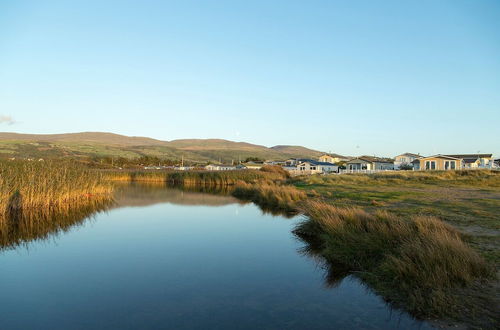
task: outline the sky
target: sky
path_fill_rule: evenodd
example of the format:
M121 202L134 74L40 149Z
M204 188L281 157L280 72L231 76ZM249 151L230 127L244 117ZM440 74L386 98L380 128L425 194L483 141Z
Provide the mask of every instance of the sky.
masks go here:
M219 138L271 146L281 144L296 145L343 154L389 156L410 152L426 155L441 153L500 153L500 0L345 1L236 1L128 1L74 0L70 1L0 0L0 131L45 134L90 131L102 131L134 136L146 136L164 140L187 138Z

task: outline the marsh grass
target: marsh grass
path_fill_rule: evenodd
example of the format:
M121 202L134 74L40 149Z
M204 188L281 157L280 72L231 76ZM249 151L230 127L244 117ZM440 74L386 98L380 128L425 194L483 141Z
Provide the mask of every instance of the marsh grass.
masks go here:
M141 181L148 182L164 182L169 184L200 185L234 185L238 182L253 183L265 181L271 181L284 180L283 173L251 170L233 170L231 171L111 171L103 172L103 174L108 180L137 182Z
M288 212L296 212L298 207L299 203L307 198L307 194L304 192L299 190L293 186L276 184L271 182L263 182L255 184L250 184L243 182L238 182L233 192L233 196L238 198L250 200L260 206L271 208Z
M42 162L12 161L0 161L0 217L11 217L17 214L30 212L49 213L55 210L70 210L97 200L111 200L112 186L104 181L101 174L87 169L81 166L72 164L68 162L58 162L46 161Z
M325 258L332 267L355 274L386 299L419 316L450 316L459 313L465 303L456 293L456 289L472 286L476 282L494 278L494 272L484 259L463 241L460 233L451 226L434 217L422 216L400 217L381 210L373 214L358 208L338 208L322 201L308 201L301 206L301 211L309 217L297 226L294 233L310 244L317 254Z

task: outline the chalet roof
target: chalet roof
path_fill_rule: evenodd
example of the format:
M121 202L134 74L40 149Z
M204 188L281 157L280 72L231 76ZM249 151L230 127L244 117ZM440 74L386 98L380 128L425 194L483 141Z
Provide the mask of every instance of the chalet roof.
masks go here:
M411 153L404 153L399 155L398 155L395 157L402 156L414 157L416 158L421 157L420 155Z
M330 166L335 166L335 164L327 162L322 162L309 159L305 160L302 161L298 164L306 163L306 162L311 164L312 165Z
M455 155L445 155L447 156L455 158L464 159L475 159L473 160L480 158L491 158L492 156L492 154L457 154Z
M449 155L444 155L438 154L436 155L430 156L419 158L421 159L436 158L440 158L456 160L461 160L461 158L457 158Z
M391 163L395 162L391 159L389 158L384 158L369 156L359 156L361 157L357 157L350 160L347 162L351 162L359 159L360 160L367 162L374 163L372 162L387 163Z

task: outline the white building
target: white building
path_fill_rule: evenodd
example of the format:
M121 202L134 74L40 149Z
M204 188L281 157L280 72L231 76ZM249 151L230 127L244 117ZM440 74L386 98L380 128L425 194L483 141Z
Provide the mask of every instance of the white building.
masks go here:
M226 164L210 164L206 166L205 165L205 169L209 171L224 171L231 170L235 170L238 168L234 165Z
M294 167L284 167L284 169L290 168L294 168L297 173L295 174L310 174L325 173L329 173L338 172L338 166L331 163L325 162L321 162L313 160L302 160Z
M362 156L357 158L352 159L346 162L346 167L348 171L371 171L390 170L394 170L394 165L393 160L385 158L372 157L368 156Z
M410 153L405 153L395 157L394 164L394 169L398 170L401 166L406 165L413 167L413 163L416 159L421 158L421 156L416 154Z

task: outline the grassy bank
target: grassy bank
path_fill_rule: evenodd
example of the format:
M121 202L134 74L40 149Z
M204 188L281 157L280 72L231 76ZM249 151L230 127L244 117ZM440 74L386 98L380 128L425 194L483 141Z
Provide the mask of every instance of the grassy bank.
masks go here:
M266 183L248 184L240 181L235 187L232 194L236 197L242 199L250 200L264 208L277 209L275 210L291 213L297 212L299 203L307 198L307 194L304 192L299 190L292 186L272 183Z
M313 249L335 267L355 274L372 287L386 299L420 316L440 316L453 314L461 311L461 300L456 289L470 286L478 281L494 278L493 268L476 252L463 241L460 233L451 226L434 217L420 216L405 218L383 211L372 214L357 208L341 208L319 201L309 201L302 206L304 212L309 217L294 230L296 234L311 244Z
M301 177L294 179L293 184L300 189L309 192L314 191L328 202L341 207L359 207L367 211L372 212L382 209L404 217L422 215L434 216L452 225L466 235L467 241L487 259L494 263L500 270L500 218L497 212L500 208L500 171L473 170L472 171L420 172L407 171L373 174L355 174Z
M306 203L302 208L308 219L297 228L296 233L307 242L310 252L325 259L335 279L335 273L356 275L388 300L420 316L445 316L474 328L488 328L499 321L494 310L498 303L499 238L500 220L498 213L500 206L500 173L489 171L451 171L447 172L398 172L375 174L334 175L293 178L293 184L303 192L317 194L320 201Z
M209 186L224 185L234 185L239 182L250 183L283 180L284 178L283 174L275 172L252 170L215 171L214 171L159 171L108 171L102 172L107 179L116 181L143 182L164 182L169 184L192 185L205 185Z
M101 174L70 163L62 162L52 162L0 161L0 217L5 218L11 216L17 216L21 213L35 212L39 213L57 210L63 211L76 208L98 200L111 200L112 186L104 180Z

